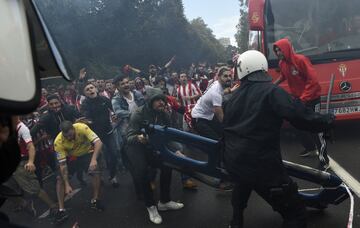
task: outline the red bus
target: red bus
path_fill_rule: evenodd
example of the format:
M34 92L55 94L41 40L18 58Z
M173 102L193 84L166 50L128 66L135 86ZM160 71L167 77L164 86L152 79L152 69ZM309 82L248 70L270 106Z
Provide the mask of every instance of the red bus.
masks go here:
M331 101L329 110L335 114L339 120L360 119L360 0L249 0L248 10L249 26L250 31L249 36L249 43L250 47L261 51L267 56L269 63L269 73L275 78L279 77L278 61L272 49L274 42L282 38L288 38L292 43L296 53L302 54L308 57L313 64L316 71L322 88L321 105L321 110L325 111L327 93L328 93L331 75L335 75L334 85L332 91ZM280 85L287 90L287 83L284 82Z

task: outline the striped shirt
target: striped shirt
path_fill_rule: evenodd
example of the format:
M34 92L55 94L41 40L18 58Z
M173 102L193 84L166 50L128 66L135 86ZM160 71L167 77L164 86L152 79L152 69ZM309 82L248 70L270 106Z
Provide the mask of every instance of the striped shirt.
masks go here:
M177 89L177 96L182 106L187 106L192 104L196 104L196 99L189 99L188 97L196 95L201 95L201 92L198 87L197 87L193 84L188 82L186 85L180 85Z

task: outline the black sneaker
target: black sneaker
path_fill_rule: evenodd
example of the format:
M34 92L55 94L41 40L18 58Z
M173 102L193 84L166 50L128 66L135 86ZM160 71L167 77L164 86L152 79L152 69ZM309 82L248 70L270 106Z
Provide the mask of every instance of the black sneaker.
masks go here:
M68 219L69 216L67 212L65 211L67 210L61 210L63 211L58 211L55 216L54 223L56 224L60 224L64 222L64 221Z
M105 208L104 207L99 200L91 200L90 204L91 204L90 208L101 212L102 210L103 212Z

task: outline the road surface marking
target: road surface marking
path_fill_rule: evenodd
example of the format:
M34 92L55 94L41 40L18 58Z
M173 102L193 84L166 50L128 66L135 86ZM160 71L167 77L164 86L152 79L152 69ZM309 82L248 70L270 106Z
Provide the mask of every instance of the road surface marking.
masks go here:
M333 170L336 175L341 179L342 179L345 184L360 198L360 183L349 173L343 168L334 160L329 156L328 157L330 161L331 162L329 162L331 170Z

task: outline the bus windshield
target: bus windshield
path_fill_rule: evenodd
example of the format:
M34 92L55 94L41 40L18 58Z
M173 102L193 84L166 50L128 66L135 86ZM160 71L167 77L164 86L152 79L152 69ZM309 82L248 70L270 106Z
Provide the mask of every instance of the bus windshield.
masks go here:
M283 38L288 38L292 43L296 52L309 56L316 56L325 58L329 57L330 53L339 52L343 52L360 49L360 13L356 10L360 8L360 0L349 0L345 1L337 0L279 0L268 0L265 16L266 20L266 29L265 33L267 46L269 50L269 59L272 60L276 58L272 50L273 43L277 40Z

